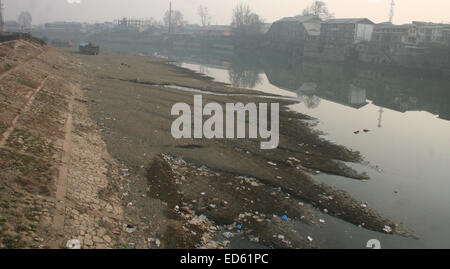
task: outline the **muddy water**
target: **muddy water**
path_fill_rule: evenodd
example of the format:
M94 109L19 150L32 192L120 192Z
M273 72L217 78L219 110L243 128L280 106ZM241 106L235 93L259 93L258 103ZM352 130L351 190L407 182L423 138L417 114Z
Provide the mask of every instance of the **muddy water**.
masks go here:
M420 77L402 73L387 74L379 71L356 70L351 68L302 63L300 68L291 68L264 66L240 67L239 63L229 62L200 63L190 60L181 63L181 66L203 73L221 82L232 84L233 86L260 90L266 93L277 94L298 100L298 104L291 106L290 109L312 116L318 119L316 128L324 133L325 138L361 152L367 162L361 165L349 164L357 170L367 172L372 179L362 182L340 177L323 174L315 176L315 179L346 191L358 199L365 201L383 215L401 223L419 238L417 240L379 234L365 230L326 215L320 216L326 223L313 226L298 224L299 232L312 237L318 245L327 248L366 248L365 242L371 239L379 239L383 248L450 248L450 237L448 233L450 229L450 178L448 171L450 161L450 85L445 79Z

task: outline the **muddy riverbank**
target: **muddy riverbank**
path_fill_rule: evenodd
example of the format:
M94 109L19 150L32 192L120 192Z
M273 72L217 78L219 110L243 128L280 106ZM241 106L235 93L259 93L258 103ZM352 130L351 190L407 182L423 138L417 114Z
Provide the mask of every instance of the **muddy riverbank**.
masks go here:
M377 214L366 203L354 199L345 193L313 180L311 174L323 173L343 176L355 180L368 180L367 175L360 174L344 163L362 161L360 154L322 139L310 126L312 118L306 115L290 112L286 107L294 102L283 99L276 100L280 105L280 146L275 150L260 150L260 140L222 139L173 139L170 130L172 122L176 117L171 116L171 108L175 103L182 102L192 105L195 93L166 86L171 85L204 91L203 103L276 102L266 94L230 87L194 72L156 58L105 53L95 57L76 55L89 75L82 87L91 118L96 122L110 153L122 166L122 178L128 187L121 194L125 217L129 224L130 235L125 243L128 247L197 248L220 248L237 247L234 238L242 238L259 246L282 248L316 248L314 238L292 228L292 221L298 221L314 226L327 225L317 216L320 211L366 229L386 233L404 234L401 226ZM229 93L230 95L216 95L207 93Z

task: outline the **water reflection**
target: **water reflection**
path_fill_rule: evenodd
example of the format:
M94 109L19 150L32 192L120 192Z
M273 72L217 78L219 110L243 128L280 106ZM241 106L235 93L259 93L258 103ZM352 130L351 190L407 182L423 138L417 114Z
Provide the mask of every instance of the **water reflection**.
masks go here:
M441 236L448 233L450 225L450 213L447 208L450 203L448 172L450 145L450 81L446 78L411 71L385 68L380 70L349 65L340 65L310 61L296 62L285 59L258 57L235 56L231 58L215 58L210 55L206 57L195 55L177 59L190 63L183 66L197 70L200 65L216 66L209 70L209 75L222 82L233 84L230 67L221 64L225 61L232 63L234 73L241 69L241 75L255 78L258 73L261 80L256 83L250 79L237 79L236 81L247 81L251 83L239 86L282 95L293 93L299 101L291 109L311 116L321 121L317 128L326 134L326 138L351 149L359 151L371 165L351 165L356 169L367 173L372 179L364 183L339 177L323 174L314 179L348 192L359 200L368 202L372 207L383 215L405 225L409 230L414 232L421 240L404 240L400 238L377 236L387 248L419 247L424 248L449 247L450 238ZM326 230L322 229L313 237L334 246L329 235L340 234L344 228L358 243L374 236L350 227L327 226ZM354 247L344 237L336 242L336 247ZM355 131L369 129L357 135Z
M252 69L247 69L244 67L237 65L232 65L229 70L229 80L231 81L231 85L234 87L239 88L255 88L261 81L260 73L256 70Z
M294 62L290 59L276 58L267 55L257 57L246 55L189 55L189 56L170 53L175 59L186 62L201 63L202 69L206 65L221 69L229 73L227 77L222 77L223 82L229 83L234 87L261 89L268 88L268 83L275 88L289 91L294 93L311 108L315 108L320 105L320 99L324 99L350 107L360 109L368 104L368 99L376 106L401 112L414 111L427 111L438 116L443 119L450 120L450 80L430 75L425 76L420 72L385 68L381 70L360 67L352 65L347 65L308 61ZM203 69L199 72L208 74L212 71Z

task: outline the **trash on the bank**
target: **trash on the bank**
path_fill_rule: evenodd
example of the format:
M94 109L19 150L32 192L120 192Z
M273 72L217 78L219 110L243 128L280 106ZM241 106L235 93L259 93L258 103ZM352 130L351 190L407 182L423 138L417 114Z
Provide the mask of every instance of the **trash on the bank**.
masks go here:
M361 207L366 208L367 208L368 205L366 204L361 204Z
M259 237L251 236L249 236L250 241L255 243L259 243L260 241Z
M76 239L72 239L67 241L66 246L69 249L81 249L81 245L79 241Z
M289 157L288 160L293 161L300 163L301 161L298 159L294 157Z
M242 230L242 224L239 224L235 227L240 230L241 228Z
M326 215L328 213L328 209L323 209L323 211Z
M223 235L225 238L229 239L234 236L234 234L230 232L224 232Z
M393 231L391 227L387 225L385 225L385 228L384 226L383 231L385 231L387 233L391 233Z
M133 225L127 224L126 223L125 228L126 232L129 233L133 233L136 229Z
M285 236L280 234L276 237L278 237L278 239L283 240L285 239Z
M314 241L313 240L313 238L309 236L308 235L307 240L310 242Z
M273 162L269 161L268 164L272 166L277 166L277 164Z
M288 219L287 215L284 215L280 218L284 221Z

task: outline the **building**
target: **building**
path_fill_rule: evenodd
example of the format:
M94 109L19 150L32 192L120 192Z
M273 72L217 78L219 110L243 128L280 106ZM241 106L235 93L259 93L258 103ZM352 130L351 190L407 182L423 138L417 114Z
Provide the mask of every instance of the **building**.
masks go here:
M318 16L308 15L303 16L299 15L294 17L287 17L279 20L273 23L267 33L266 38L271 45L276 47L285 46L283 45L291 46L295 46L304 45L305 42L309 41L318 40L320 35L321 29L321 20Z
M395 25L391 23L380 23L382 24L377 24L374 28L372 36L372 43L376 49L392 53L407 46L416 46L418 39L418 30L417 26L413 24Z
M323 22L321 26L321 39L323 43L327 46L336 46L343 47L352 46L357 43L366 41L370 43L375 24L367 18L352 18L350 19L331 19Z
M22 32L22 28L20 24L16 21L5 21L3 26L3 30L6 32L13 32L15 33Z
M450 25L448 24L425 22L414 21L413 24L417 26L418 32L417 39L418 37L418 43L422 44L433 43L445 43L445 41L444 32L448 29L450 29Z
M51 23L46 23L44 27L45 27L45 31L51 32L68 33L77 33L82 32L85 27L82 23L74 22L55 22Z
M210 26L201 27L200 32L201 35L204 36L212 36L219 37L228 36L232 36L232 31L230 26L226 25L208 25Z
M444 42L446 45L450 47L450 27L449 29L445 29L443 32L443 36Z

